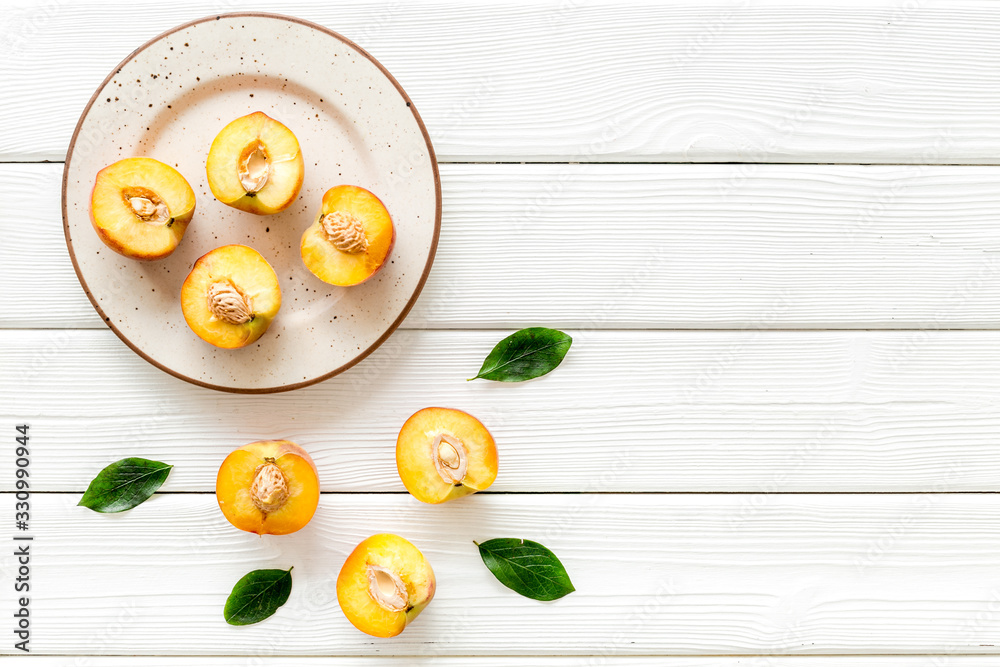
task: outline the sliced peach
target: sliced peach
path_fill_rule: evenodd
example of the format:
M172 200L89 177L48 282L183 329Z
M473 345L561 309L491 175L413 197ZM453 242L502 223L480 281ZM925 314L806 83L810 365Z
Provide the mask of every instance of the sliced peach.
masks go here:
M315 464L307 452L297 444L286 440L257 441L243 446L228 455L219 469L216 486L217 501L227 520L239 529L253 533L278 535L292 533L304 527L315 513L321 493Z
M433 598L436 586L433 570L423 554L409 541L394 534L377 534L362 541L345 561L337 580L337 595L340 606L348 620L359 630L375 637L392 637L399 634L414 620Z
M378 197L360 186L340 185L327 191L322 200L321 210L313 223L304 233L301 240L300 251L305 266L322 281L340 286L353 286L371 278L386 262L395 240L394 226L388 211Z
M454 409L431 407L418 411L405 422L398 436L396 451L397 468L401 479L409 492L420 501L435 504L458 498L488 488L495 480L498 470L498 457L495 443L490 433L480 421L468 413Z
M101 240L114 251L127 257L140 260L158 260L170 255L178 245L193 215L196 202L193 190L181 174L172 167L152 158L139 157L124 159L106 167L97 174L91 197L91 221Z
M240 348L255 342L269 327L281 306L281 292L277 276L266 260L254 249L241 245L227 245L215 249L198 259L183 284L181 292L181 304L185 320L194 333L210 344L227 349Z
M261 215L274 214L286 209L298 195L304 178L304 165L298 141L290 129L262 112L256 112L232 121L221 130L212 143L207 159L206 168L209 185L215 197L223 203L243 211Z

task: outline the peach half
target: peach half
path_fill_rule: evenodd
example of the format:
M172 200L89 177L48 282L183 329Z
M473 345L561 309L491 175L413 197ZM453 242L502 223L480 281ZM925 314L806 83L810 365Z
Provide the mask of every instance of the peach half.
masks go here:
M322 199L321 210L313 223L304 233L301 240L300 251L305 266L321 280L332 285L351 286L359 284L372 277L385 263L394 244L395 234L393 223L387 210L379 198L366 189L350 185L340 185L327 191Z
M185 320L194 333L208 343L224 349L241 348L258 340L269 327L281 306L281 292L277 276L266 260L254 249L241 245L227 245L215 249L198 259L182 285L181 304Z
M91 196L91 221L101 240L110 248L121 255L137 260L157 260L168 256L176 249L193 215L196 202L194 192L183 176L172 167L152 158L138 157L120 160L98 172Z
M281 535L296 532L308 523L316 511L320 495L319 481L315 464L307 452L297 444L286 440L254 441L235 450L223 461L217 476L216 493L219 505L228 522L241 530L259 534Z
M221 130L212 143L207 160L206 169L209 185L215 197L223 203L243 211L260 215L270 215L286 209L298 196L304 177L304 165L298 141L290 129L262 112L256 112L232 121Z
M423 554L409 541L394 534L377 534L366 539L357 546L344 563L337 580L337 597L342 610L349 621L359 630L373 636L386 638L398 635L415 619L433 598L436 586L433 570Z
M494 482L498 471L498 457L495 443L490 433L480 421L466 412L449 408L430 407L418 411L405 422L398 436L396 450L397 469L403 484L412 495L422 502L436 504L462 497L487 488Z

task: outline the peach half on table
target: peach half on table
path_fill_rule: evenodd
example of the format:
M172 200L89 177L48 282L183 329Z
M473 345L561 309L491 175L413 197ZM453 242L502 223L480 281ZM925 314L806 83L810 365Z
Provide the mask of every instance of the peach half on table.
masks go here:
M378 197L366 189L351 185L341 185L330 189L323 196L320 211L311 226L306 229L301 239L300 252L305 266L321 280L332 285L351 286L359 284L375 275L384 265L394 245L395 233L393 222L386 208Z
M286 440L273 440L249 443L231 452L223 462L217 475L216 492L219 505L227 520L238 529L262 535L267 534L279 535L293 533L304 527L314 515L318 505L320 490L316 466L307 452L297 444Z
M181 288L181 305L186 322L195 334L208 343L224 349L240 348L255 342L265 333L281 307L281 292L277 276L266 260L255 250L246 246L234 244L216 248L197 260Z
M221 130L212 143L206 163L207 178L212 193L222 203L243 211L260 215L275 214L287 208L299 194L304 179L304 165L298 141L293 132L283 124L261 112L256 112L232 121Z
M429 563L417 547L405 539L394 534L376 534L362 541L347 558L337 578L337 597L342 610L349 621L359 630L373 636L386 638L398 635L421 613L434 596L436 585L434 573Z
M434 407L419 410L405 422L398 435L396 451L397 469L403 484L412 495L422 502L436 504L462 497L488 488L495 480L498 470L498 455L494 440L487 428L475 417L460 410Z
M170 255L177 247L194 213L196 201L194 192L184 177L175 168L152 158L137 157L123 159L108 166L98 172L92 192L90 212L92 224L104 244L121 255L138 260L158 260Z

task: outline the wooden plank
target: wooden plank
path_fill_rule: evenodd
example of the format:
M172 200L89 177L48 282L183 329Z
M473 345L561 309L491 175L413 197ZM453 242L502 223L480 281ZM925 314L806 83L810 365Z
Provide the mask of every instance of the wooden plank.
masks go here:
M421 298L404 325L421 328L506 328L537 324L582 329L617 328L1000 328L1000 225L1000 167L978 167L750 165L689 165L444 165L444 221L436 263ZM0 325L8 327L102 327L71 269L60 224L59 165L0 165L0 236L0 282L6 291Z
M501 468L494 492L741 491L763 498L774 492L853 491L1000 491L1000 332L570 332L576 340L564 363L552 374L523 386L467 381L502 332L398 331L376 354L344 375L313 387L275 396L236 396L199 388L166 376L131 353L108 331L3 331L0 342L0 394L6 397L0 409L9 432L22 420L32 425L33 481L40 490L82 492L93 475L112 461L134 454L176 464L165 490L212 492L219 463L232 448L257 439L288 437L314 454L325 491L404 491L395 469L394 446L400 425L416 410L433 404L465 409L483 420L499 442ZM13 476L0 474L0 490L13 488ZM11 461L0 458L0 473Z
M44 653L355 656L586 655L921 654L995 654L1000 622L998 495L814 495L774 497L744 517L741 495L489 495L430 508L404 495L324 495L312 524L295 535L272 538L241 533L226 523L210 495L165 495L121 516L100 515L75 506L76 496L50 494L34 496L32 574L33 651ZM374 640L357 632L346 622L335 600L335 579L345 556L363 537L380 531L402 534L423 550L437 572L437 598L411 628L395 640ZM472 541L498 536L518 536L543 542L560 556L578 591L550 605L524 599L500 585L483 567ZM220 610L235 580L253 568L294 566L292 597L273 619L253 629L226 626ZM11 572L14 557L5 549L1 562Z
M842 162L996 163L1000 150L1000 56L1000 13L993 4L974 0L868 0L843 3L777 0L688 0L665 3L557 0L530 3L514 0L471 8L460 2L411 3L311 0L282 5L282 11L317 21L361 43L397 77L422 112L442 160ZM62 160L77 118L97 85L130 51L162 31L195 18L236 9L274 11L274 3L263 0L181 0L144 8L142 20L136 21L128 2L38 2L8 12L0 36L5 55L0 71L6 93L0 101L0 160Z
M254 657L254 664L263 667L422 667L426 666L465 667L473 663L478 667L583 667L589 665L606 665L610 667L931 667L936 664L958 667L995 667L996 658L992 656L949 655L941 656L718 656L711 657L643 656L599 656L590 657L538 656L508 656L501 658L482 656L454 658L410 656L393 658L372 656L358 657ZM77 667L84 658L88 667L135 667L135 657L97 656L25 656L20 661L33 667ZM247 657L198 656L198 664L207 667L246 667ZM191 657L143 656L143 667L189 667Z

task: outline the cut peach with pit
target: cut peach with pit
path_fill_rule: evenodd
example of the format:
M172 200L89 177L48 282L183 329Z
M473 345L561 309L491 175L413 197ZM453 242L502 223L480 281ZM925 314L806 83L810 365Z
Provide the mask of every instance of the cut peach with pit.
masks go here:
M206 168L209 185L215 197L223 203L243 211L261 215L274 214L286 209L298 195L304 178L304 165L298 141L290 129L262 112L256 112L232 121L221 130L212 143L207 159Z
M337 580L337 595L340 606L348 620L358 629L370 635L386 638L398 635L415 619L433 598L436 586L433 570L423 554L409 541L394 534L377 534L362 541L345 561Z
M315 464L307 452L297 444L286 440L257 441L243 446L228 455L219 469L216 485L216 495L220 507L227 520L239 529L254 533L279 535L292 533L304 527L315 513L320 495L319 481Z
M97 174L91 197L91 221L101 240L110 248L121 255L138 260L157 260L168 256L176 249L193 215L196 201L194 192L182 175L173 167L151 158L140 157L124 159L106 167Z
M380 199L364 188L350 185L340 185L327 191L323 198L320 212L313 223L304 233L301 240L300 251L305 266L321 280L332 285L345 286L357 285L372 277L385 264L396 238L392 219Z
M266 260L254 249L241 245L228 245L215 249L198 259L182 286L181 303L185 320L194 333L210 344L226 349L241 348L258 340L269 327L281 306L281 292L277 276Z
M480 421L468 413L454 409L432 407L419 410L405 422L397 438L396 458L399 475L408 491L420 501L435 504L462 497L487 488L494 482L498 471L498 457L495 443L490 433Z

